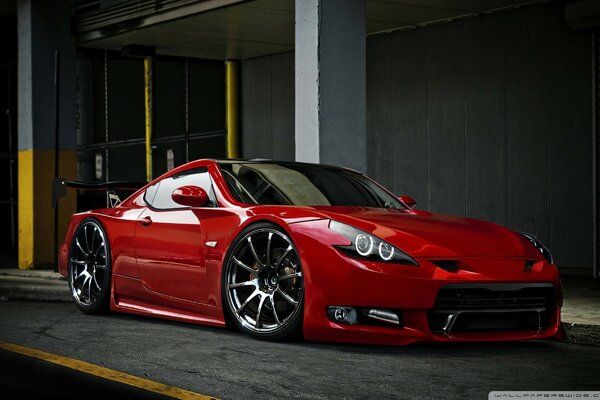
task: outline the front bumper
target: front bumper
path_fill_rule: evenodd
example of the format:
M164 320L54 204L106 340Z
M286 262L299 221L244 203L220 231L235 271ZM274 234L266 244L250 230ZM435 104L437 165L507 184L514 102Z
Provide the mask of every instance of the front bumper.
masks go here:
M480 257L462 257L458 260L459 270L451 272L435 264L436 258L418 258L419 267L357 260L339 253L332 245L340 236L328 229L328 219L290 225L294 240L299 251L303 267L305 286L304 336L308 340L397 345L403 345L416 342L462 342L519 340L548 338L556 335L560 325L560 308L562 304L562 292L557 269L543 260L532 260L522 258ZM431 313L436 307L436 299L441 288L450 285L470 286L477 287L510 283L526 287L546 284L553 293L550 304L546 305L543 326L532 329L484 329L442 332L432 330ZM348 325L332 321L327 314L327 308L333 305L363 308L379 308L395 310L400 313L403 323L401 327L363 323ZM495 307L495 312L501 313L504 307ZM534 262L535 268L525 268L529 260L529 267Z

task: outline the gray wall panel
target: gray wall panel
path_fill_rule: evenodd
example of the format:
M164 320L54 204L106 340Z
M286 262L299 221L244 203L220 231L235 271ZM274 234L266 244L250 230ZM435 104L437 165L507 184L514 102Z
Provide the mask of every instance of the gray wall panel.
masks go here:
M293 53L284 53L276 55L242 61L242 156L248 158L274 158L284 160L293 160L295 152L294 135L294 64Z
M383 137L383 143L389 147L389 141L393 141L393 182L389 187L394 189L395 193L411 195L422 208L429 208L428 195L429 180L427 117L427 70L422 67L426 61L427 47L425 35L418 35L416 31L411 31L403 35L389 36L394 45L390 48L393 73L391 77L391 86L386 90L393 95L391 106L393 137ZM405 62L410 59L414 62ZM379 158L375 154L374 159Z
M550 205L548 131L551 114L549 107L549 84L552 78L549 70L552 66L549 51L549 41L538 13L533 13L536 8L517 13L510 18L510 29L507 29L506 45L510 52L506 59L506 104L507 178L507 224L516 229L536 234L541 240L549 245L549 217Z
M564 20L563 7L551 4L377 37L369 38L367 63L369 174L389 186L394 192L412 194L424 209L477 217L536 233L553 251L560 266L589 267L593 264L592 192L592 95L591 32L571 31ZM425 197L429 190L430 203Z
M506 190L505 161L506 151L505 140L504 71L505 44L504 37L504 13L484 19L477 19L465 25L466 63L465 73L466 79L465 100L466 124L466 214L478 218L495 221L502 224L506 223ZM493 42L496 46L489 46Z
M367 73L366 78L368 82L366 96L369 109L366 120L368 136L367 145L367 172L372 175L381 177L379 182L387 187L392 187L393 171L397 171L394 165L394 154L391 150L394 139L392 135L392 110L390 106L393 93L388 89L391 78L391 36L381 36L367 41ZM378 99L371 104L370 99Z
M591 210L594 206L592 190L593 170L591 166L592 154L591 135L579 134L583 132L592 132L592 120L593 106L590 100L593 94L591 65L589 61L592 39L591 35L585 40L580 40L579 32L574 32L564 25L562 29L553 31L555 36L552 40L557 43L552 50L553 77L550 84L551 96L551 119L549 125L550 151L550 179L551 201L550 236L554 256L559 260L570 260L573 266L587 266L593 257L593 241L594 231Z
M280 160L294 160L295 151L294 132L294 74L289 72L294 70L294 52L289 52L271 57L272 84L271 85L272 133L273 146L272 151L272 158Z
M272 118L271 111L271 62L270 57L264 57L248 61L243 63L243 87L242 91L243 95L243 138L242 142L243 156L249 158L270 158L272 154L271 123Z
M427 36L427 92L429 162L429 197L428 202L433 210L444 213L465 214L465 101L464 56L463 23L438 25L424 31Z

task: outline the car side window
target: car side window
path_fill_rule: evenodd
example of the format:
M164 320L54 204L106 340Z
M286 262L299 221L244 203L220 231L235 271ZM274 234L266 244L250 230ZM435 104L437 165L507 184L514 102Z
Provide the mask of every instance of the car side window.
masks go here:
M173 201L171 197L173 191L179 187L191 185L199 187L205 190L211 202L206 207L216 207L216 199L210 175L205 167L187 170L164 179L147 188L144 195L144 201L153 208L158 209L174 209L189 208Z

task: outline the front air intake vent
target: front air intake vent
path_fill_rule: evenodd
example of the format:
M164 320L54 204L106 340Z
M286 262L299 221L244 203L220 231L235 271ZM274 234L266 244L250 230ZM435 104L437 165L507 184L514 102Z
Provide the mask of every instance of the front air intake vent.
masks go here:
M433 260L432 263L433 263L437 266L449 272L455 272L459 271L458 262L454 260Z
M448 285L439 289L433 309L428 312L429 326L432 332L448 334L452 333L515 330L535 330L540 331L548 326L556 308L553 284L546 283L530 283L528 284L480 284Z

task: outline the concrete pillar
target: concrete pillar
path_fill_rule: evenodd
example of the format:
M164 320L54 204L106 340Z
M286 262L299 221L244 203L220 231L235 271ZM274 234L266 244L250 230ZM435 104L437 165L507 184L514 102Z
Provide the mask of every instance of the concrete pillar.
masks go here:
M362 171L366 170L366 49L365 0L296 0L295 13L295 129L296 157L297 161L316 162L345 166Z
M57 48L61 52L60 97L60 159L59 172L62 177L72 179L76 177L75 86L75 43L70 31L69 0L48 1L44 0L17 0L18 40L18 213L19 268L29 268L53 263L53 211L51 205L52 182L54 175L54 129L55 123L54 52ZM61 203L60 211L59 242L63 240L70 214L75 211L75 193L70 193Z

